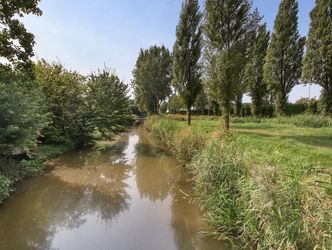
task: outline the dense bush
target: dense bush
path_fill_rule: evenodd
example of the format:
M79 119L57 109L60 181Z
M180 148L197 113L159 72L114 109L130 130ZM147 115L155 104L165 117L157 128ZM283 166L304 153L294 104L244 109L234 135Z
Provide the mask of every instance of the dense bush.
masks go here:
M282 116L274 118L269 121L282 124L292 124L298 127L319 128L332 126L332 120L329 118L324 116L307 114L301 114L303 115L299 115L288 117L282 117Z
M2 201L8 197L11 190L11 181L8 177L1 175L0 176L0 203L1 205Z
M0 156L6 156L11 157L19 155L28 155L37 145L38 139L41 135L41 131L46 124L46 117L43 112L43 108L41 104L41 96L39 91L33 83L25 82L18 76L14 75L14 73L7 73L11 75L11 79L7 81L0 81L0 151Z
M318 128L331 126L332 124L330 119L326 117L318 115L302 114L304 115L293 116L295 117L290 118L291 122L295 125L299 127L305 127Z

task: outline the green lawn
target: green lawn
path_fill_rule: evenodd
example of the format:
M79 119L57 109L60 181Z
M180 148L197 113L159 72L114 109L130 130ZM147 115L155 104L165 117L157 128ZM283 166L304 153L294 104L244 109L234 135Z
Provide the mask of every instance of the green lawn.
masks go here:
M278 149L283 156L287 157L302 157L311 161L319 163L325 167L332 167L332 127L322 128L304 128L289 124L280 124L276 123L272 120L265 120L260 123L231 123L231 133L241 134L243 137L247 138L248 147L251 147L253 151L256 151L257 157L261 155L260 161L264 161L270 150ZM197 117L194 117L192 123L192 127L197 133L209 134L218 131L223 131L222 123L222 119L209 119ZM176 122L181 127L185 127L187 123L177 120Z

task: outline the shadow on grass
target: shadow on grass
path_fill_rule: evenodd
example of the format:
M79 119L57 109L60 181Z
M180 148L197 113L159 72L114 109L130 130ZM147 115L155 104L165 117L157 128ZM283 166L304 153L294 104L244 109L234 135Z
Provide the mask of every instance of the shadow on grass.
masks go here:
M276 140L280 139L281 140L293 140L299 143L318 147L323 147L327 148L332 149L332 137L330 136L325 136L309 135L311 136L305 135L291 135L287 136L277 135L273 135L262 132L252 131L238 131L239 133L244 135L253 136L258 139L262 136L262 139L267 138Z
M279 138L286 139L292 139L298 142L309 145L314 146L330 148L332 149L332 137L328 136L318 136L310 135L312 136L299 135L296 135L292 136L282 136Z
M231 126L232 128L239 129L257 130L258 129L274 129L272 130L283 128L282 126L277 126L276 124L258 123L232 123Z

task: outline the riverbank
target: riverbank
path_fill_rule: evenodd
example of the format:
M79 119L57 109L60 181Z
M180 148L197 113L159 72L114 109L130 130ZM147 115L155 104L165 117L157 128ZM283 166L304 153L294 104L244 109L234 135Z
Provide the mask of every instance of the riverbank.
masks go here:
M15 189L15 185L24 179L33 177L39 175L44 169L47 165L46 161L51 159L64 153L74 149L74 144L68 143L64 143L60 144L43 144L39 145L33 154L27 159L20 160L16 160L0 159L0 163L2 171L0 175L0 204L7 198L9 197L11 192Z
M192 127L188 128L179 116L158 118L153 117L146 121L145 126L150 132L168 144L177 158L193 175L193 181L198 201L205 214L205 218L210 226L204 234L219 239L236 239L244 244L251 244L260 249L324 249L331 249L332 243L331 197L332 141L332 129L328 124L319 128L301 127L293 121L300 119L292 117L292 122L271 120L250 121L242 120L232 124L231 134L224 135L222 131L222 124L220 119L212 118L194 118Z
M48 161L54 158L68 152L76 149L77 147L74 142L67 142L69 143L51 144L40 144L34 151L30 158L18 161L12 160L0 160L0 164L2 171L0 174L0 204L5 201L15 189L15 185L19 184L20 181L33 177L35 177L43 173L44 169L52 165L52 161ZM100 149L111 146L117 143L118 140L120 140L124 132L113 136L113 140L105 141L95 141L94 147Z

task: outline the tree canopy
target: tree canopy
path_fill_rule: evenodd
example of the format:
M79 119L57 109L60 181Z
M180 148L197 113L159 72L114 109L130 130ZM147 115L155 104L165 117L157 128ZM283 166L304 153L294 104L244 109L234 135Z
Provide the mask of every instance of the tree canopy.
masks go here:
M27 31L24 25L17 17L22 17L27 14L41 15L42 11L38 7L40 0L0 0L0 57L5 59L16 67L32 72L32 64L30 58L34 55L33 51L33 47L35 43L34 35Z
M250 49L248 62L245 68L244 78L247 88L249 94L252 100L252 112L254 116L258 116L262 115L263 99L267 93L267 89L266 84L263 78L263 68L265 64L265 59L268 46L269 45L270 35L266 28L266 23L257 26L254 32L253 43Z
M316 83L322 87L322 106L324 114L332 116L332 31L332 0L317 0L316 5L310 15L311 19L310 30L306 45L306 54L304 60L302 79L309 84Z
M182 98L187 110L187 120L189 126L191 122L191 109L197 96L200 92L202 88L201 83L201 68L199 61L201 57L202 44L201 15L198 0L185 0L182 5L182 9L180 15L180 20L176 30L176 41L173 50L173 85L174 87Z
M231 108L231 104L235 99L239 91L241 78L240 76L243 69L243 63L241 63L245 58L243 54L243 42L247 36L246 29L249 21L251 4L248 0L206 0L205 5L205 15L204 30L207 42L207 51L209 59L207 65L207 82L209 93L213 92L216 99L222 103L225 127L227 131L229 128L229 119Z
M143 110L152 114L158 114L161 103L170 95L171 91L172 67L172 56L168 49L164 46L159 47L155 45L145 50L141 49L133 72L133 77L132 84L137 105Z
M266 63L264 67L264 78L270 91L272 91L276 98L276 113L282 116L285 112L286 104L288 100L288 95L295 85L299 84L302 68L302 61L305 38L300 37L298 30L298 4L297 0L282 0L280 4L278 13L275 22L270 45L267 52Z

